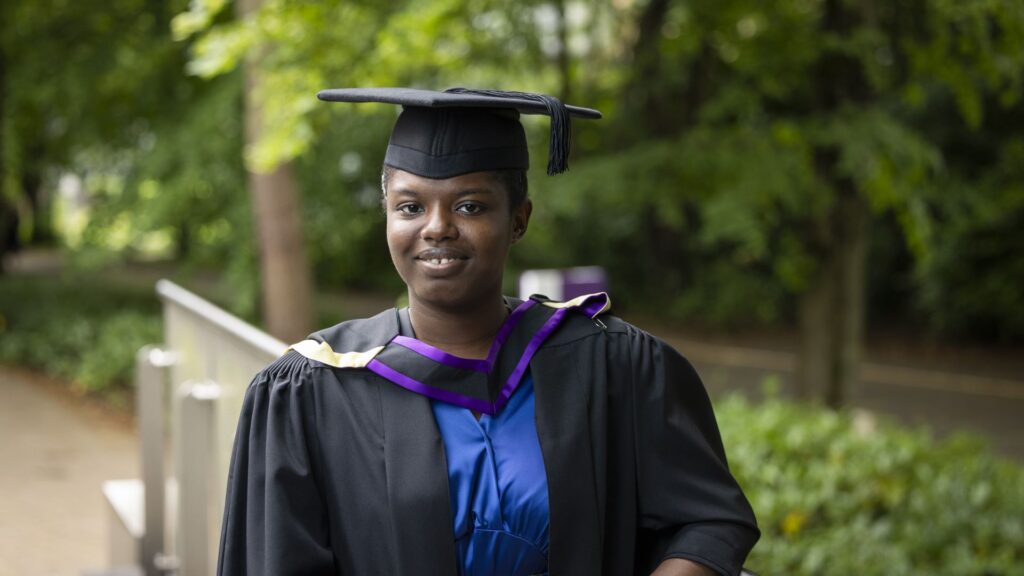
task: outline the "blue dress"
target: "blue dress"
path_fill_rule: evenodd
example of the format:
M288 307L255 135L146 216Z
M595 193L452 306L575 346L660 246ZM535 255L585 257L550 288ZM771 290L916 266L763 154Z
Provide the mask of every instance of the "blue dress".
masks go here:
M493 417L483 413L478 422L468 409L432 400L432 408L445 446L459 576L524 576L547 573L549 513L546 473L535 425L533 379L527 375L502 411Z

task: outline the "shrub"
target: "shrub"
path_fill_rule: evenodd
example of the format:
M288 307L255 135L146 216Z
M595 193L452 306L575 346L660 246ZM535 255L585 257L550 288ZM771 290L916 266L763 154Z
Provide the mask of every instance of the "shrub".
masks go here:
M161 340L161 325L158 302L152 292L118 286L100 279L28 277L0 277L0 361L36 368L54 376L69 380L81 391L106 393L126 390L131 380L135 353L141 346Z
M834 412L771 399L755 406L735 395L718 404L716 410L729 453L731 467L753 504L763 535L748 561L748 567L765 574L816 575L1003 575L1024 574L1024 468L996 457L981 440L959 435L936 443L926 430L907 430L869 416Z

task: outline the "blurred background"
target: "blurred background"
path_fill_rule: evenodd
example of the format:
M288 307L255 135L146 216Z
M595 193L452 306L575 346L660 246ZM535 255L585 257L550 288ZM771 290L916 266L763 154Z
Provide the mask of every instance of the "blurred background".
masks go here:
M395 107L319 103L314 94L328 87L412 86L435 89L460 86L544 92L604 112L604 121L575 123L570 172L550 179L543 174L548 126L543 119L524 119L535 150L530 192L536 207L529 235L513 252L507 280L510 294L521 271L585 265L605 268L616 313L671 342L696 364L713 395L733 469L753 500L764 534L748 565L765 574L1024 574L1024 5L1018 0L433 0L378 2L366 0L4 0L0 13L0 435L0 574L72 574L105 563L100 481L138 473L131 381L136 352L164 335L154 281L166 277L287 342L347 318L366 316L395 303L404 289L388 258L379 201L381 165Z

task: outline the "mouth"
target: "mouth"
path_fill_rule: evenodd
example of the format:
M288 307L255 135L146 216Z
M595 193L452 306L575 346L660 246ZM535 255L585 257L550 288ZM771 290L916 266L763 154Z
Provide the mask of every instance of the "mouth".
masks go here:
M437 259L421 259L421 261L434 266L440 266L447 265L453 262L455 262L462 259L450 258L441 258Z
M442 272L454 270L459 267L468 260L468 256L457 251L449 249L433 249L426 250L418 254L415 259L428 269L433 271Z

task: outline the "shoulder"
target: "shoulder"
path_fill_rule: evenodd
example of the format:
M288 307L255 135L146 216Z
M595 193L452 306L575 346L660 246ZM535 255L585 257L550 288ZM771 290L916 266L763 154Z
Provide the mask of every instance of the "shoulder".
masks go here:
M613 313L611 299L606 293L600 292L578 297L568 301L555 301L541 295L534 295L529 298L548 308L566 309L568 313L561 319L559 328L549 341L549 345L557 345L604 335L609 335L617 339L623 336L630 337L653 338L653 336L620 318Z
M386 344L400 331L396 309L392 308L383 311L370 318L355 319L343 322L311 334L308 339L325 343L337 352L364 351Z
M398 318L395 309L388 309L371 318L350 320L311 334L307 339L292 345L289 350L307 359L313 367L354 368L364 368L399 332Z
M552 344L576 342L582 343L602 337L608 354L622 359L627 358L649 357L656 358L660 361L684 359L680 353L664 340L637 326L632 324L613 314L607 313L591 319L580 317L567 320L565 332Z
M339 367L358 368L365 364L365 360L371 358L379 348L391 340L398 331L397 317L394 309L388 309L371 318L349 320L313 333L305 340L294 344L280 357L272 362L257 374L250 387L275 386L287 385L295 388L314 381L321 377L322 368Z
M668 363L678 365L688 371L693 371L692 364L678 350L661 338L625 320L610 311L610 300L608 306L593 314L577 313L566 315L558 329L545 344L545 348L564 346L578 346L581 353L590 353L599 349L610 358L629 361L640 366L651 367ZM604 342L600 348L594 348L594 343L600 340ZM551 303L548 305L561 305L564 303ZM577 308L576 312L583 312L583 308Z
M661 338L653 334L614 315L610 315L601 318L607 326L606 332L616 339L633 347L651 347L659 349L667 349L675 352L674 348Z

